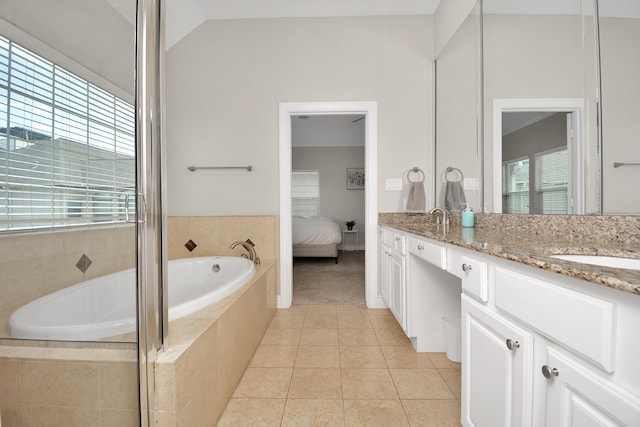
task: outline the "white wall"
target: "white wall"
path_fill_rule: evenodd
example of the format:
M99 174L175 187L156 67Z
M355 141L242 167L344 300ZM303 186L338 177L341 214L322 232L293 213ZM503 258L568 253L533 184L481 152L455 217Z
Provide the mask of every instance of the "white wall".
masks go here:
M395 211L401 208L400 192L384 192L384 178L400 178L410 167L419 166L430 176L431 106L432 18L428 16L402 17L318 18L206 21L167 52L167 116L168 206L170 215L218 215L269 214L278 212L278 103L298 101L376 101L378 105L379 211ZM186 167L193 164L203 166L252 164L254 172L188 172Z
M0 17L1 18L48 46L76 62L121 89L124 93L119 93L108 86L104 86L94 75L89 75L76 68L69 69L84 78L132 102L135 89L135 30L133 25L105 1L80 2L76 0L8 0L1 0ZM24 46L41 54L32 46ZM61 65L68 68L66 63L56 60ZM134 15L130 20L136 20Z
M474 7L479 0L441 0L434 15L434 53L437 57L442 51Z
M345 229L345 221L356 220L355 229L359 230L359 247L364 248L365 236L365 192L361 190L346 190L346 168L364 168L364 147L293 147L292 152L292 169L308 170L306 169L319 170L320 174L320 215L329 217L335 220ZM350 240L347 244L353 244Z

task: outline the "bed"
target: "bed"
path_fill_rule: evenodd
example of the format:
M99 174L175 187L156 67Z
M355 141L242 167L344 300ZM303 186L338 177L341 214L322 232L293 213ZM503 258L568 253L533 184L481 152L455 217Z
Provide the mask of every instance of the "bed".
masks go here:
M339 225L333 220L327 217L315 216L306 218L299 216L292 216L292 231L293 257L327 257L334 258L337 265L338 261L338 246L342 240L342 233Z

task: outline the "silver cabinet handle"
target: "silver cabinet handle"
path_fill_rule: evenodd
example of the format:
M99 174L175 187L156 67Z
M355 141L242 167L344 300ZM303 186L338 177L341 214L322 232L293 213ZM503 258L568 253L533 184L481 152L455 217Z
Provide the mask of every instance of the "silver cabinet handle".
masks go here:
M462 264L462 269L464 272L468 272L472 270L472 266L469 264Z
M418 251L419 250L420 251L424 250L424 246L420 244L417 246Z
M518 341L514 341L510 339L507 339L506 342L506 347L510 350L512 351L520 347L520 345Z
M547 365L543 365L541 371L542 369L542 373L545 378L550 379L553 377L557 377L559 375L559 371L555 368L551 368Z

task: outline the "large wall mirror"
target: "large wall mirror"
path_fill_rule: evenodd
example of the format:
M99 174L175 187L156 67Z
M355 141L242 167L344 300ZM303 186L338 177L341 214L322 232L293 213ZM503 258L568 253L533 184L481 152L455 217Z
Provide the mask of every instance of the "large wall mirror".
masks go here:
M640 197L623 190L629 183L640 179L640 151L636 148L640 133L640 108L635 100L640 93L640 53L636 47L640 37L639 4L617 0L564 0L555 2L483 0L484 123L485 207L488 212L548 214L640 214Z
M456 175L445 173L450 168L460 169L464 174L464 193L470 206L485 212L554 214L640 215L640 195L625 189L640 179L640 102L640 49L640 3L621 0L558 0L550 3L531 0L483 0L481 13L477 5L437 58L436 105L435 205L444 206L448 178L455 180ZM472 190L477 183L481 191Z
M481 97L481 46L480 42L481 21L480 4L477 3L438 56L436 60L436 140L434 176L435 188L435 207L445 207L451 211L458 211L465 203L478 211L482 210L482 179L483 175L482 146L479 130L481 111L481 105L479 101Z

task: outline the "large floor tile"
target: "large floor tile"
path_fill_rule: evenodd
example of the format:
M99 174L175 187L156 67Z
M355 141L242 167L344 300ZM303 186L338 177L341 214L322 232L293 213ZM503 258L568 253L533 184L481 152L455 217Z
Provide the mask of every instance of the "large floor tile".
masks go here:
M436 369L389 369L390 373L396 388L401 399L455 399L455 397Z
M342 370L342 383L344 399L379 399L383 400L394 399L398 399L398 395L395 388L388 369L356 369L346 368Z
M261 345L299 345L302 331L301 329L275 329L269 328L266 332L261 342Z
M286 400L284 399L260 399L232 398L217 426L222 427L254 426L267 427L280 427Z
M334 328L329 329L302 329L302 335L300 341L301 346L311 345L332 346L336 346L339 344L338 337L338 329Z
M307 306L307 315L337 315L337 306L334 304L314 304Z
M460 403L455 400L403 400L402 404L409 421L410 427L459 427L461 423Z
M299 346L297 356L295 362L295 368L340 368L340 351L338 346Z
M339 341L340 346L348 345L378 345L378 341L373 329L362 329L343 328L338 329Z
M288 399L286 404L282 422L282 427L344 427L344 416L343 401L340 399Z
M407 369L426 368L435 368L429 357L424 353L418 353L410 346L403 346L382 346L380 347L388 367L391 368L403 368Z
M351 427L362 426L373 427L377 426L384 427L396 427L409 426L408 422L401 404L400 400L344 400L345 420L345 425Z
M286 398L293 369L289 368L247 368L247 369L235 391L234 397L261 398Z
M318 329L337 328L337 316L334 314L307 314L305 318L304 325L304 329Z
M401 329L374 329L376 335L379 343L382 346L391 346L400 345L411 346L410 340L409 340Z
M438 352L436 353L432 352L430 353L426 353L431 360L435 367L439 369L442 368L449 368L453 369L461 367L461 363L451 361L447 358L446 353L442 352L442 353Z
M341 346L340 351L340 360L342 368L386 368L387 366L384 358L379 346Z
M294 368L288 395L289 398L306 398L329 399L342 399L343 396L341 382L341 373L339 368Z
M369 317L366 312L363 311L362 313L346 313L340 314L339 312L337 319L339 328L346 328L367 329L372 327Z
M271 329L302 329L305 319L305 315L291 314L281 314L277 313L273 318L269 327Z
M439 369L438 371L445 381L457 399L460 400L461 398L461 370L458 368L454 369Z
M267 346L263 345L258 347L254 355L249 364L249 367L283 367L281 368L293 367L295 362L298 349L298 346Z

